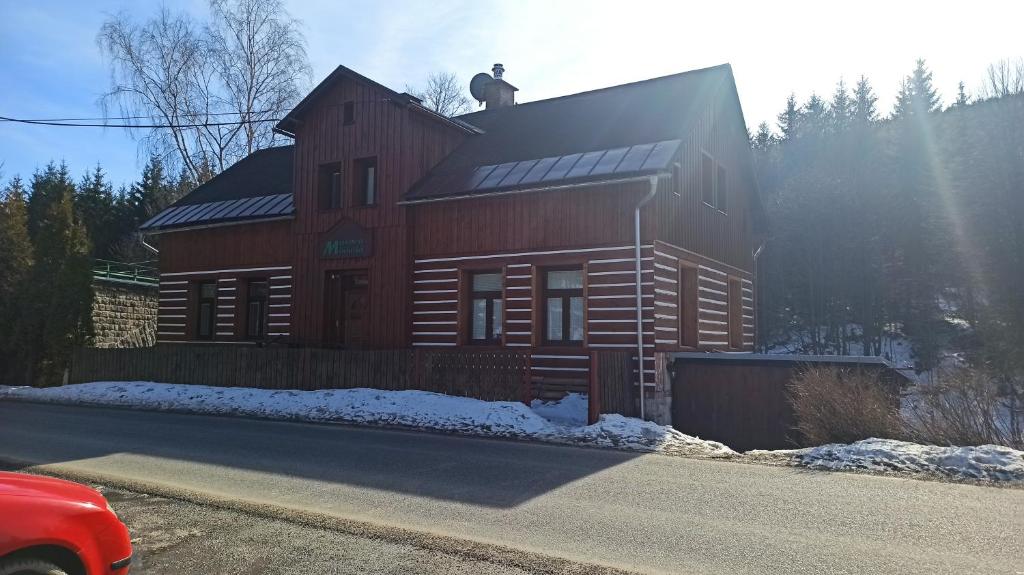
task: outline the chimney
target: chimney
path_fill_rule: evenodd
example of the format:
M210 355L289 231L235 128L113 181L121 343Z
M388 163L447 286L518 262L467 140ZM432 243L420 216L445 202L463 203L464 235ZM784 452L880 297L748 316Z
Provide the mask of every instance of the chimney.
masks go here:
M515 105L514 94L518 89L507 82L503 79L504 69L503 65L499 63L495 63L492 69L493 76L493 80L484 86L484 100L486 105L486 109L494 109L504 107L509 107Z

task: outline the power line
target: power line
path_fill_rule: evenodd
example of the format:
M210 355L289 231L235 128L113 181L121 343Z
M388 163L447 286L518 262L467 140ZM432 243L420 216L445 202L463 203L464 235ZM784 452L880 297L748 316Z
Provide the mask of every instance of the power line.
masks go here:
M23 119L0 116L0 121L26 124L65 127L93 127L139 129L168 128L196 128L226 126L236 126L269 122L280 122L279 118L240 120L228 122L210 122L190 124L120 124L98 123L78 123L62 121Z
M156 113L149 115L123 116L93 117L61 118L41 118L23 119L24 121L39 122L62 122L85 121L104 121L113 120L124 121L138 119L152 119L162 117ZM183 117L210 116L247 115L242 112L183 112L174 115ZM247 113L249 115L257 115L269 113L280 114L281 110L266 110L262 111L256 111ZM0 117L5 120L11 121L9 119Z

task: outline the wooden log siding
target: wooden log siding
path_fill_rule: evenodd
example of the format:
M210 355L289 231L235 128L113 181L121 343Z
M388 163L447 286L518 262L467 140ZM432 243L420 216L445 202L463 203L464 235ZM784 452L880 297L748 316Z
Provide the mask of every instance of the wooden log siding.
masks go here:
M205 269L162 273L160 279L157 343L177 343L194 339L195 330L197 298L196 287L200 282L215 282L217 289L213 343L246 343L246 325L244 324L247 288L249 279L267 280L269 284L267 338L271 340L289 340L291 333L293 268L289 265L267 266L241 267L218 269Z
M536 250L417 259L413 264L413 312L411 322L412 344L416 348L450 347L460 345L460 337L468 328L468 307L459 304L466 296L464 283L474 270L504 270L504 311L502 348L530 350L532 362L532 377L537 380L569 380L577 382L575 387L569 386L567 390L584 392L589 374L589 350L626 350L635 355L636 338L635 267L632 245L622 245ZM586 328L583 346L544 345L541 329L543 323L543 271L548 266L579 265L584 271L585 322ZM642 245L642 293L644 320L644 361L648 384L653 385L655 334L653 326L655 320L654 245Z
M82 383L96 381L151 381L164 383L299 390L370 388L389 390L422 390L492 401L521 401L527 397L530 353L521 351L427 350L348 350L305 348L260 348L244 346L182 344L130 349L79 348L74 352L69 383Z

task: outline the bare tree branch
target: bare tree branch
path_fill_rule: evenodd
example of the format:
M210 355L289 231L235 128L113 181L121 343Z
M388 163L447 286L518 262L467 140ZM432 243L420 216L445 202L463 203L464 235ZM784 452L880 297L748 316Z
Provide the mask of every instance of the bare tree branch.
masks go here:
M471 101L465 94L462 83L456 74L448 72L440 72L429 75L425 88L421 90L406 85L406 91L422 100L423 105L447 117L451 117L469 112L471 108Z
M149 116L170 127L153 129L140 139L142 147L174 164L180 163L196 181L201 181L253 151L274 144L271 120L289 111L308 86L311 74L299 23L286 13L280 0L210 0L211 22L202 25L183 13L174 13L162 6L153 18L139 25L122 13L109 18L102 26L96 39L111 68L111 88L99 101L105 116L110 117L112 109L124 116ZM214 118L226 112L238 115L238 125L225 125Z

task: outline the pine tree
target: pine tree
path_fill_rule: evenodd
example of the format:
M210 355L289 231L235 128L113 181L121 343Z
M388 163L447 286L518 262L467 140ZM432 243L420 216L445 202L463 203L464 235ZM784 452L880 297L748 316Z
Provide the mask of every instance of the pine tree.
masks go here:
M844 81L840 79L833 94L832 99L829 105L829 114L831 121L832 127L834 131L841 132L848 128L852 119L854 110L854 103L850 98L847 88Z
M27 381L36 384L58 384L75 345L83 345L92 334L91 307L93 301L90 247L85 227L76 219L74 211L74 187L69 180L66 167L56 168L51 164L47 169L34 175L31 195L28 205L31 225L33 201L35 206L35 232L30 234L33 246L34 262L19 302L20 307L16 335L24 346L28 370Z
M95 258L109 258L114 244L118 240L121 233L119 227L120 221L119 206L111 185L106 179L102 169L98 164L93 171L83 177L75 196L75 207L78 218L85 226L92 242Z
M965 85L963 81L958 82L958 90L957 97L951 107L963 107L969 104L970 98L967 94L965 90Z
M780 135L780 139L784 141L790 141L796 139L799 133L801 116L800 109L797 103L795 95L791 93L787 98L785 110L777 116Z
M941 110L941 103L937 92L932 83L932 72L927 68L925 60L917 59L913 72L902 81L897 97L897 101L892 114L893 119L900 119L910 117L915 115L922 116L936 112Z
M762 152L768 151L776 142L776 137L772 132L767 122L761 122L758 127L758 132L751 137L751 143L752 147L755 151Z
M877 119L877 112L876 105L877 99L871 86L866 77L861 76L854 89L854 96L852 106L851 115L854 121L862 125L874 123Z
M29 238L27 224L27 210L24 190L20 178L15 177L8 185L0 199L0 326L4 326L0 331L0 382L19 383L24 367L21 361L23 349L12 327L20 314L19 301L24 289L25 281L31 271L32 259L32 246Z
M827 131L829 113L825 101L815 93L813 93L803 108L802 113L801 126L808 132L820 135Z

